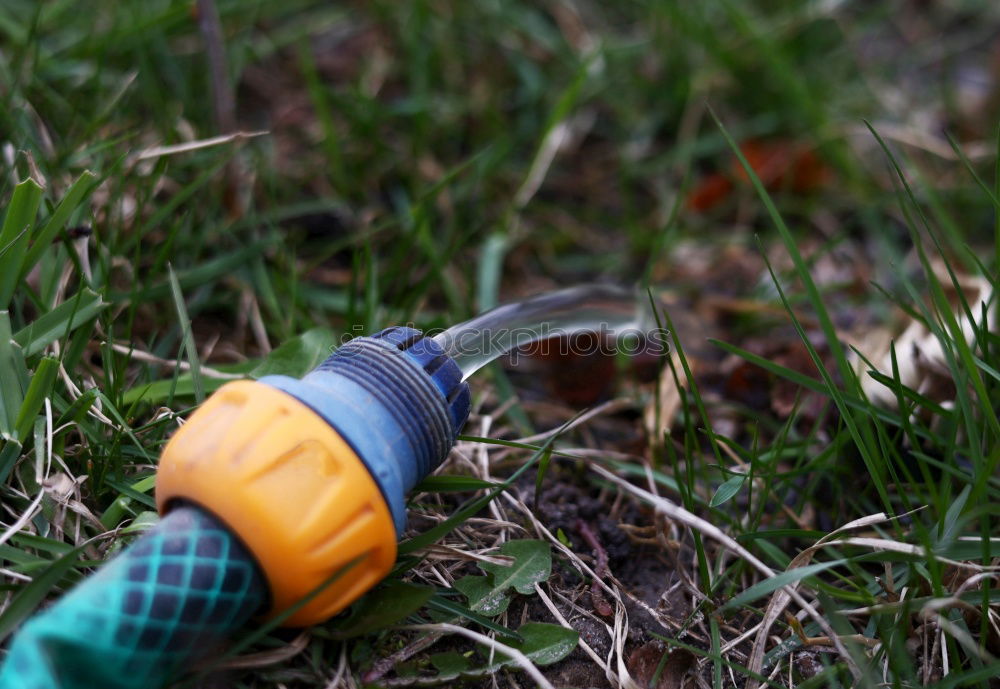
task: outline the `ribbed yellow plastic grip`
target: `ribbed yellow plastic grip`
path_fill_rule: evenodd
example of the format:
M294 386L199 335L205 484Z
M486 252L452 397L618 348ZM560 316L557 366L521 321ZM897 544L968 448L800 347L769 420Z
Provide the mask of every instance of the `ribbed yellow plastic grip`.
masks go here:
M200 505L222 520L253 553L271 588L270 618L301 601L351 561L358 562L282 623L286 626L303 626L323 621L343 609L387 575L396 557L396 535L391 514L374 480L355 452L320 416L294 397L265 384L240 380L226 385L209 398L172 437L163 452L157 475L156 500L161 514L185 500Z

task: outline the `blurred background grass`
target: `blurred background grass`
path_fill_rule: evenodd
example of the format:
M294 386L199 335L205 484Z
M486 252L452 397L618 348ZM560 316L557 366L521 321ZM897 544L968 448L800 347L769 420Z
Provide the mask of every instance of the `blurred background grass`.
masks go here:
M54 194L85 167L102 177L99 214L94 219L96 260L123 273L120 288L133 294L131 312L154 318L168 256L186 287L198 287L191 317L232 322L232 294L247 289L260 303L268 336L278 342L316 323L363 321L373 329L387 320L379 308L452 321L478 308L476 267L481 260L502 266L504 294L582 280L667 280L670 249L684 240L752 243L753 232L770 232L748 187L724 195L703 213L688 203L708 175L733 172L729 150L705 109L710 104L738 141L761 141L792 162L806 155L817 170L778 175L779 205L804 239L895 238L905 243L886 165L863 121L916 146L905 148L933 184L935 212L949 215L955 243L991 241L990 205L953 158L946 132L982 155L992 132L997 90L996 6L990 2L641 3L390 3L220 2L222 65L210 65L195 6L187 2L87 4L10 1L2 15L5 164L26 173L22 149L29 152ZM230 130L270 132L239 147L227 145L136 162L137 151L217 136ZM198 280L184 279L186 270L241 251L241 266ZM223 69L228 86L212 87L214 68ZM132 273L112 265L118 256L131 263ZM2 180L6 194L17 175ZM247 337L236 348L260 344Z
M153 456L181 413L222 378L191 376L169 361L224 374L246 373L262 360L282 366L271 350L318 325L353 334L407 321L427 328L447 325L503 300L577 282L603 281L669 292L676 333L695 356L706 335L734 339L787 370L808 368L806 354L767 350L768 339L795 340L760 257L772 258L778 276L799 286L803 270L776 253L775 226L711 114L720 119L766 187L824 291L836 326L856 330L890 322L894 309L871 280L896 293L919 267L910 230L915 207L928 216L954 269L991 276L996 269L995 201L974 174L992 184L1000 84L1000 4L987 0L622 2L320 2L299 0L92 2L4 0L0 15L0 198L8 199L18 181L30 175L45 186L44 207L51 211L85 169L97 175L90 202L75 209L51 254L28 278L10 305L16 331L61 301L67 284L95 289L109 305L79 335L62 341L69 382L94 391L107 424L57 400L57 412L78 425L55 435L73 475L88 475L79 503L107 529L148 506ZM850 506L819 526L829 528L879 505L877 498L835 484L859 471L833 452L814 461L805 453L784 479L798 510L824 490ZM899 182L866 122L883 137L913 185L912 208L900 202ZM40 487L26 475L5 500L8 516L20 514ZM732 401L753 409L752 385L707 376ZM934 490L935 476L923 475L928 499L942 516L963 483ZM964 462L953 435L929 454L953 468ZM480 400L505 401L516 389L499 373ZM525 434L541 417L514 406L510 423ZM703 443L693 413L680 434L689 449ZM784 416L763 422L780 455ZM809 300L794 288L790 306L811 313ZM576 408L608 392L569 394ZM730 434L749 448L748 430L734 425ZM298 340L285 359L314 351ZM813 471L805 487L795 477Z

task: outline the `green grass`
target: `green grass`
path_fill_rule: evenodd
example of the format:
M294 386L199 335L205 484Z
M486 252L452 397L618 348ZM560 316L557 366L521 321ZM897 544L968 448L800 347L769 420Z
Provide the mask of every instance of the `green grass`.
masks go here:
M547 641L517 637L521 617L484 615L445 582L480 572L471 562L423 558L431 542L493 555L505 539L542 537L517 501L499 497L564 482L610 506L621 489L590 469L595 462L707 519L779 574L770 579L709 535L677 527L678 552L635 546L649 560L669 556L697 592L675 629L633 629L624 657L651 637L702 660L696 671L714 688L748 675L776 686L990 686L1000 652L997 534L1000 498L1000 353L994 308L949 295L968 274L997 285L1000 256L1000 171L997 100L1000 76L987 70L984 106L966 90L965 72L986 66L1000 15L992 3L881 3L713 2L553 3L217 1L241 129L267 135L143 158L141 152L219 135L203 41L189 0L107 3L5 1L0 9L0 415L1 635L135 536L127 525L150 523L156 456L178 421L230 377L309 370L339 337L406 322L441 328L509 298L577 282L608 281L675 296L658 316L672 329L675 358L661 361L661 376L688 378L672 431L620 456L618 439L639 432L644 407L659 409L661 389L621 376L616 389L635 412L570 430L542 444L520 439L567 422L582 409L547 398L526 378L497 366L473 380L476 413L495 416L486 432L475 415L459 445L464 456L488 453L490 476L457 459L414 500L416 518L388 587L364 599L352 614L311 630L305 650L285 659L292 636L248 630L238 650L274 654L275 661L228 675L236 687L325 686L338 672L359 681L420 636L400 624L456 621L542 660ZM899 316L923 325L942 352L935 386L903 383L912 351L896 346L884 368L848 336L887 325ZM760 178L741 145L753 139L813 149L835 181L805 191ZM725 643L754 626L796 582L801 595L844 640L842 651L813 654L783 615L732 650ZM460 667L473 645L449 634L437 649L418 650L380 678L465 677L474 686L491 665ZM583 615L568 603L589 588L590 548L560 529L549 592L562 614L576 622ZM790 414L735 399L719 381L740 360L754 364L771 393L785 380L797 390ZM753 303L714 329L707 359L685 325L685 309L702 318L715 291ZM714 171L737 180L718 206L699 214L685 200ZM760 264L756 281L735 286L714 267L728 249ZM481 520L501 515L523 525L499 539ZM636 520L655 523L643 496L622 494ZM815 545L842 525L879 512L887 517ZM880 381L896 404L873 403L868 379ZM821 670L811 679L796 658L814 655ZM532 598L531 622L557 621ZM828 274L847 254L854 278ZM808 613L801 634L827 634ZM704 276L687 268L708 255ZM793 349L809 366L788 363Z

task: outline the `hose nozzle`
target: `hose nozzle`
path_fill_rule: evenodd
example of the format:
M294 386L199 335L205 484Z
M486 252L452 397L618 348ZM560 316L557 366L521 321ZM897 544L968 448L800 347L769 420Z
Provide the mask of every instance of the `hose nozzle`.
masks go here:
M231 383L219 389L172 438L163 452L157 479L157 503L163 513L176 504L192 503L217 516L246 544L266 577L271 593L270 616L277 615L314 593L311 599L283 622L296 627L322 621L343 609L384 577L394 564L397 540L405 528L405 494L443 461L469 412L470 394L457 366L437 344L412 328L396 327L347 342L302 380L280 375ZM318 588L351 562L352 570L317 593Z

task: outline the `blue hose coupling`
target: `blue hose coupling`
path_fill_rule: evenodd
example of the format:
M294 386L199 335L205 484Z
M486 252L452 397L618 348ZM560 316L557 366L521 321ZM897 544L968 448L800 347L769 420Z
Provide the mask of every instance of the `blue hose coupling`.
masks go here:
M437 343L416 329L398 326L388 328L370 336L352 339L338 349L314 370L301 379L278 375L262 377L259 381L293 396L316 412L349 444L373 476L391 512L397 536L401 536L406 524L405 495L445 459L469 414L471 403L470 391L458 366Z

